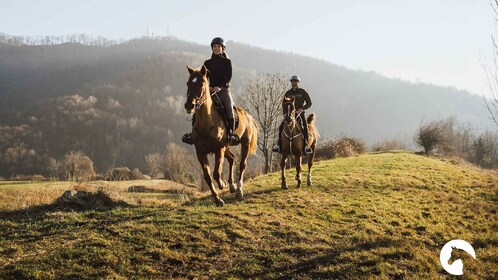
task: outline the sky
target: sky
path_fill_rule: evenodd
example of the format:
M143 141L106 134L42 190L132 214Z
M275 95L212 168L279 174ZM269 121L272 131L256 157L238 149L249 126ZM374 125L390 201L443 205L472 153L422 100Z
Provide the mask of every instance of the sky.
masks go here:
M80 33L112 39L127 39L149 35L161 36L172 35L180 39L208 45L213 37L220 36L228 40L228 50L232 41L269 49L296 53L321 59L350 68L377 72L384 75L414 82L422 82L454 87L480 95L491 96L482 64L490 64L492 60L492 46L491 35L495 34L495 25L489 0L331 0L326 1L266 0L239 1L217 0L160 1L144 0L139 1L123 0L50 0L38 1L16 0L0 0L0 32L12 35L62 35Z

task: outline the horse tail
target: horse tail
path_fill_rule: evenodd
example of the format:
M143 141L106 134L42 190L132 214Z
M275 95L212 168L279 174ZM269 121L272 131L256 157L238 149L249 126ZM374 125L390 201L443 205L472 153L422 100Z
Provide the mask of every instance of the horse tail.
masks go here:
M315 132L317 137L319 136L318 130L316 126L316 116L313 112L312 114L308 115L307 120L308 125L311 125L313 128Z
M256 121L252 116L248 115L249 117L252 133L251 132L251 137L249 143L249 152L248 150L249 155L254 154L256 154L258 141L258 135L259 127Z
M308 115L307 119L307 123L313 125L314 127L316 120L316 116L313 112L312 114Z

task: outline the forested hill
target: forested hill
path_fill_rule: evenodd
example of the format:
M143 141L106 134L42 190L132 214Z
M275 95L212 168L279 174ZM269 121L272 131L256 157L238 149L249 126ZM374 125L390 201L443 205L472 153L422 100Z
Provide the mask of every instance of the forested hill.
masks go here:
M170 37L137 39L111 45L70 43L38 45L0 43L0 120L1 128L0 151L3 169L0 175L14 172L17 165L6 161L5 151L10 148L15 153L35 156L29 162L41 160L48 157L59 158L70 150L82 150L92 158L98 170L112 166L125 165L131 167L142 167L144 154L162 151L168 142L178 141L189 126L183 106L187 73L185 65L200 66L210 55L209 46L192 43ZM295 54L267 50L228 41L228 51L234 66L233 90L236 96L243 94L249 80L261 72L279 72L285 75L298 74L303 78L302 86L311 94L314 105L310 111L317 113L321 135L327 137L346 135L362 138L368 145L393 136L413 132L423 120L454 116L463 121L468 121L477 128L490 124L483 100L479 97L452 88L410 83L385 77L372 72L355 71L321 60ZM34 170L39 169L41 165L31 164ZM18 164L24 168L29 164Z

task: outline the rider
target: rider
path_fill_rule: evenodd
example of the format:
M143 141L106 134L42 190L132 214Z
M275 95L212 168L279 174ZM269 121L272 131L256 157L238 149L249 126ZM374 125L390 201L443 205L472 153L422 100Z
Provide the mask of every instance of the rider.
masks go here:
M295 101L296 115L299 115L297 120L301 122L303 131L304 145L304 153L307 154L313 153L311 149L308 145L308 139L309 135L306 117L305 116L305 110L311 107L312 103L308 93L303 89L298 86L301 80L298 75L293 75L290 79L291 84L292 88L285 93L285 97L290 98L294 98ZM284 122L282 121L279 128L278 140L278 144L271 150L274 152L281 152L282 142L281 136L283 129Z
M204 64L208 71L207 77L208 77L211 89L212 92L217 94L225 109L228 119L228 139L230 144L237 144L238 136L234 134L235 128L233 108L233 101L229 87L232 76L232 64L225 50L226 49L226 45L223 39L218 36L211 41L211 48L213 52L210 59L206 60ZM188 144L193 144L192 133L187 133L182 137L182 141ZM192 123L193 125L194 119Z

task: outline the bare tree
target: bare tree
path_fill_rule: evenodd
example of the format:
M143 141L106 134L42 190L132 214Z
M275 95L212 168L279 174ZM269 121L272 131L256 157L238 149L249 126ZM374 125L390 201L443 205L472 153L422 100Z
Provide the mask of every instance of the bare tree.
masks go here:
M147 154L145 157L146 170L147 174L151 176L151 178L155 178L160 171L161 167L161 155L158 153L153 153L151 154Z
M288 85L287 77L282 74L277 73L273 74L267 73L262 73L257 75L254 79L250 81L246 89L246 93L239 99L239 103L246 108L253 117L259 122L260 134L258 138L258 149L262 152L265 159L265 173L272 172L273 154L271 150L273 146L277 144L278 136L278 128L282 120L282 114L281 105L282 99Z
M498 127L498 41L498 34L491 35L493 46L493 60L492 65L484 65L485 72L487 77L489 87L492 94L492 98L490 99L483 97L484 101L492 119ZM490 0L490 4L493 10L494 14L495 23L495 27L498 27L498 0Z
M90 180L94 178L95 174L93 166L93 163L90 158L80 151L76 152L72 151L65 154L63 161L64 163L63 165L66 177L67 180L72 181L79 181Z
M199 176L198 164L194 156L188 153L186 149L174 143L170 143L166 146L166 150L161 161L161 165L165 178L180 183L185 184L194 182Z
M436 148L444 140L443 136L442 121L433 121L428 123L421 125L417 137L417 144L424 148L425 155L428 154Z

